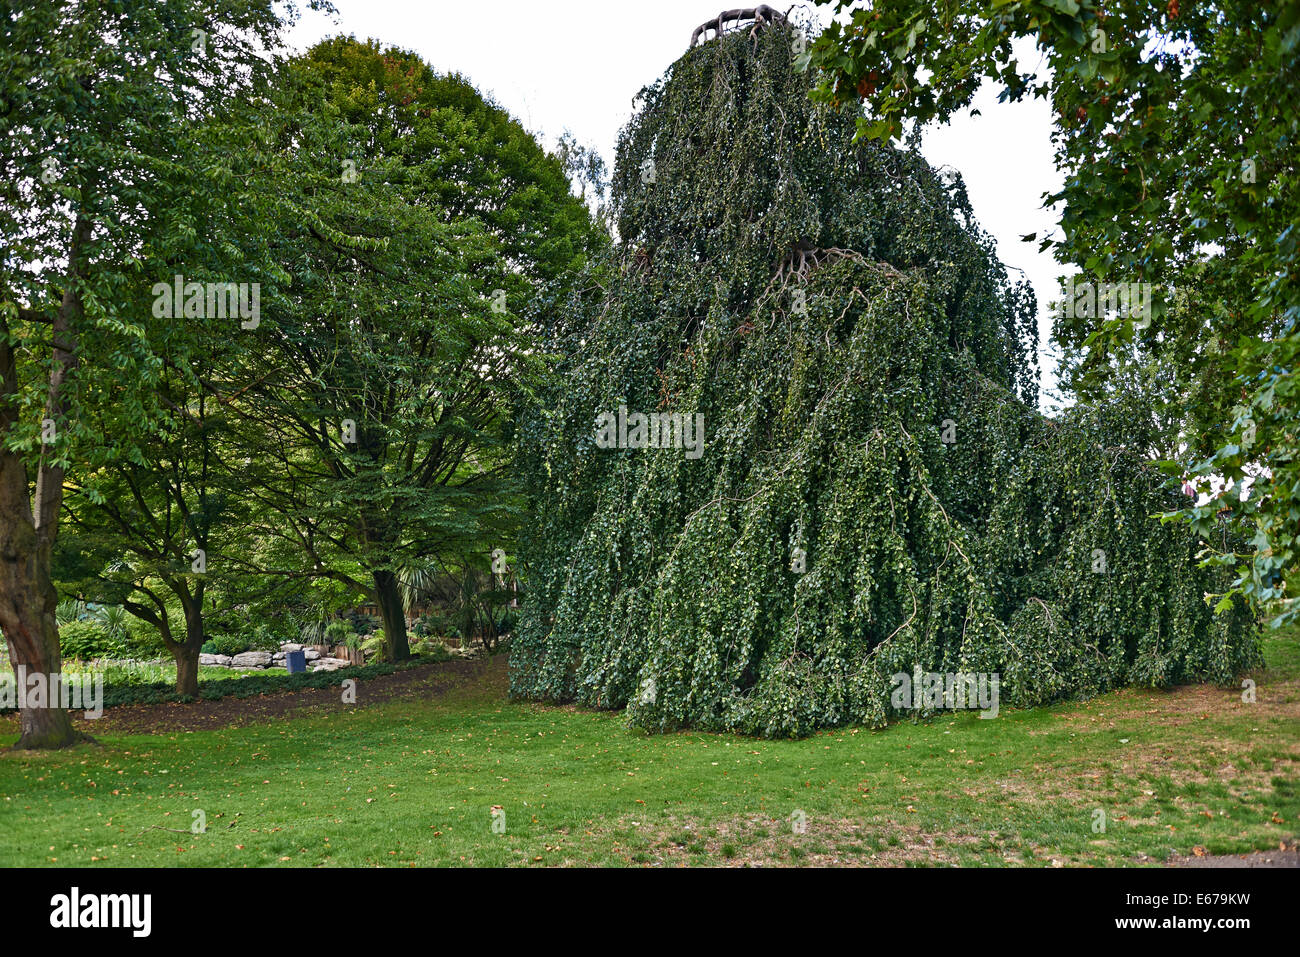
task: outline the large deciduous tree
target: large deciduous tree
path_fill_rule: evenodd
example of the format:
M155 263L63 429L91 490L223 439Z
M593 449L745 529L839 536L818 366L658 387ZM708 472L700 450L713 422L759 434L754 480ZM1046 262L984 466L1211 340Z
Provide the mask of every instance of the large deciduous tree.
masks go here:
M570 194L563 165L543 151L526 131L457 76L438 76L414 54L342 38L321 43L291 67L269 123L281 123L276 144L299 172L281 184L288 212L275 226L275 254L293 281L265 311L260 358L250 364L242 409L260 434L247 493L272 520L264 534L283 545L258 556L257 571L336 578L371 595L382 612L386 656L396 661L409 655L399 572L429 559L445 562L507 536L520 505L507 472L511 423L545 367L531 340L533 327L548 316L600 236L582 202Z
M263 51L276 48L283 20L271 0L90 2L0 3L0 232L6 237L0 259L0 623L15 667L54 678L61 669L51 562L62 510L65 480L71 472L138 456L166 413L157 384L164 352L184 361L191 329L183 319L153 324L138 312L142 288L152 285L151 263L179 261L208 241L196 233L190 211L197 202L239 203L239 186L206 161L210 151L193 148L198 120L222 102L246 96L268 67ZM22 710L19 747L61 747L78 740L67 712L56 707L29 707Z
M959 674L999 680L1002 703L1025 706L1125 685L1227 680L1259 661L1251 617L1242 607L1216 618L1202 599L1224 574L1196 567L1197 541L1189 529L1148 521L1177 498L1137 447L1084 407L1051 421L1035 410L1033 291L1013 284L975 220L961 181L938 176L915 151L853 140L854 119L812 102L810 77L794 68L799 34L776 22L758 31L734 32L690 50L642 94L643 105L620 138L611 196L621 245L548 347L563 355L560 384L525 427L532 453L521 460L537 505L524 550L530 585L511 648L511 691L519 696L627 709L631 723L654 731L686 727L787 737L850 723L877 723L950 706ZM900 695L900 674L916 694Z

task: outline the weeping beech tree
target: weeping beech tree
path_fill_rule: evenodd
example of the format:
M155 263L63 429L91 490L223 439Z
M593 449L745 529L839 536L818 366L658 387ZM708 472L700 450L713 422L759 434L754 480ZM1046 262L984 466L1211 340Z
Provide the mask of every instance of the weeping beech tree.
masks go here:
M962 184L939 176L915 153L852 140L853 118L812 104L809 75L796 69L795 26L776 23L759 32L738 32L690 50L651 88L619 142L613 190L620 245L550 334L562 383L521 430L522 459L535 502L535 529L523 538L530 593L511 650L512 695L627 710L632 724L652 731L688 727L785 737L845 723L881 724L903 713L890 698L896 673L998 673L1002 705L1025 706L1128 684L1227 681L1259 660L1252 617L1243 607L1215 616L1203 598L1219 586L1196 564L1197 539L1153 519L1175 496L1146 462L1139 418L1115 409L1078 409L1060 421L1036 413L1035 300L1027 285L1013 285L974 221ZM633 412L703 416L705 436L698 458L678 448L606 448L596 427L598 416Z

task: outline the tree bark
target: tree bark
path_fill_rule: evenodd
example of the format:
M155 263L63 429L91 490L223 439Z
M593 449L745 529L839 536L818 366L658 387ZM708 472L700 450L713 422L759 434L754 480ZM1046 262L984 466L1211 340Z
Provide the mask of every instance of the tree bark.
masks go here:
M16 675L21 667L27 675L42 674L55 696L59 687L61 663L58 629L55 614L57 595L51 576L51 561L62 502L64 470L54 463L55 450L44 446L36 478L34 503L29 496L29 475L26 462L18 453L0 450L0 593L0 623ZM77 362L75 333L82 313L80 284L84 279L84 249L91 236L91 223L80 214L75 223L70 247L68 284L53 323L53 355L46 394L45 417L60 423L65 410L63 390ZM88 738L76 731L66 710L56 707L57 697L41 706L21 708L19 748L42 749L63 748ZM0 318L0 438L12 430L18 420L16 358L9 342L7 325Z
M197 698L199 694L198 674L199 670L199 649L187 641L181 644L174 645L171 650L176 664L177 671L176 690L177 694Z
M753 8L743 8L723 11L717 18L707 21L699 26L693 31L690 46L694 47L703 33L713 29L716 38L721 36L725 30L727 23L750 19L755 20L754 31L761 25L786 22L786 16L765 3Z
M375 586L376 596L383 620L385 653L388 660L394 662L409 659L410 653L406 628L405 611L396 573L386 570L374 570L372 576Z
M185 612L186 628L184 641L171 644L171 650L177 669L176 693L196 698L199 694L198 674L199 670L199 658L205 638L205 630L202 615L201 597L197 602L182 597L182 604Z
M58 629L55 614L57 594L50 576L50 547L35 525L28 495L27 468L16 454L0 452L0 536L0 630L4 634L15 675L21 666L25 676L42 674L56 697L61 663ZM20 714L20 737L16 748L62 748L85 738L74 730L67 711L47 705L57 704L57 697L40 707L24 707ZM0 351L0 375L9 383L12 365Z
M37 550L24 549L21 542L23 538L35 539L35 528L23 515L0 532L0 627L7 641L12 665L25 678L37 674L45 677L48 697L41 707L26 706L20 710L20 736L15 749L54 749L68 747L88 738L74 729L69 712L57 706L59 699L60 655L58 630L55 615L57 595L48 575L48 563L41 569ZM0 492L0 513L11 515L12 496ZM12 466L0 464L0 473L13 471ZM28 505L24 486L22 506Z

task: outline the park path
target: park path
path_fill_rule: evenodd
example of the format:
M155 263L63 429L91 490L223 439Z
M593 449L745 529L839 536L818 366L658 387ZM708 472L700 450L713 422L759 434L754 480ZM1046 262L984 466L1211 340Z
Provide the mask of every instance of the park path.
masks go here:
M214 700L126 705L106 709L101 717L90 721L78 713L73 717L79 729L91 735L156 734L209 730L370 707L401 699L429 700L473 688L505 694L507 685L507 655L500 654L487 661L457 659L426 664L356 682L356 704L343 704L341 686L282 691L241 698L232 696ZM0 734L17 734L17 713L0 717Z

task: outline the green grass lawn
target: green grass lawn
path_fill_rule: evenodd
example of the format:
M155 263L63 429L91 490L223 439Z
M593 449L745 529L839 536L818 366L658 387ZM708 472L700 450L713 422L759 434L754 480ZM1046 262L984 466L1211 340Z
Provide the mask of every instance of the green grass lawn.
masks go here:
M1165 861L1172 853L1235 853L1270 848L1300 832L1300 639L1294 631L1268 638L1256 704L1242 703L1240 688L1188 687L1171 691L1127 690L1086 701L980 719L974 712L880 730L845 729L798 741L766 741L699 733L647 736L625 729L621 715L508 702L500 658L438 698L397 701L215 731L120 736L95 731L100 743L49 755L7 751L0 756L0 865L178 866L685 864L1133 864ZM0 746L16 740L11 719L0 727ZM196 809L206 814L206 833L190 833ZM493 832L493 806L502 808L504 833Z

